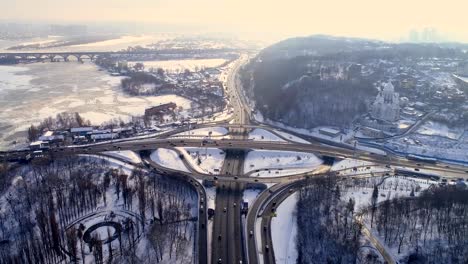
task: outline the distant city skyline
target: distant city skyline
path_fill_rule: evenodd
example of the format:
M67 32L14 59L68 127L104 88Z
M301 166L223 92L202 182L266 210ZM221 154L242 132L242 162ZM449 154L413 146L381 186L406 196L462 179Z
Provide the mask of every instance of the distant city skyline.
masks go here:
M468 32L463 28L468 22L466 14L468 3L460 0L447 0L442 2L414 0L377 1L369 0L345 1L336 0L320 1L292 0L288 1L246 0L229 1L209 0L106 0L94 1L90 0L72 1L50 0L23 0L7 1L3 0L2 7L9 12L0 13L0 21L19 21L33 23L41 22L52 23L75 23L107 25L117 24L134 30L151 29L168 29L207 32L222 32L251 35L257 33L279 37L285 37L318 34L324 34L371 38L393 41L409 40L416 35L410 32L422 31L427 28L434 29L442 40L468 42Z

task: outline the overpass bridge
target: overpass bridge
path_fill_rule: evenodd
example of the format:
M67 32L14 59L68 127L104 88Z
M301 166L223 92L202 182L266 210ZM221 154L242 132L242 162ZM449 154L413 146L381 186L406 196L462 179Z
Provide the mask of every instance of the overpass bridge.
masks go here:
M205 54L218 54L230 52L241 52L236 49L224 48L222 49L171 49L153 50L131 51L121 50L123 51L38 51L16 52L6 52L0 53L0 60L10 58L18 59L22 61L38 61L49 60L53 61L57 59L60 59L64 61L69 61L70 58L73 57L80 61L84 59L88 59L92 61L99 57L105 56L106 57L121 57L137 59L141 59L150 56L181 55L188 55L186 56Z

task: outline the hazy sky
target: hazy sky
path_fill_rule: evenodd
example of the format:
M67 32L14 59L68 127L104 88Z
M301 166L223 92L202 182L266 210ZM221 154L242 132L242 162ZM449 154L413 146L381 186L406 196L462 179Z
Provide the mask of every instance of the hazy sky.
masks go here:
M202 29L232 32L271 32L283 35L306 35L319 33L377 38L395 40L414 28L433 27L453 38L460 40L468 40L468 0L363 0L232 0L0 0L1 13L0 19L40 20L68 22L103 22L116 21L158 23L176 25L191 25Z

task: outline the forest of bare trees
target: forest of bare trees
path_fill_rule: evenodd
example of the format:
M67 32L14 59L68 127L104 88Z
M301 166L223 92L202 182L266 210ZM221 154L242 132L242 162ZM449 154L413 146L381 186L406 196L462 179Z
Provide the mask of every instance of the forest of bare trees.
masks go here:
M26 165L6 173L14 175L10 186L5 187L2 198L5 203L0 214L0 263L56 263L60 262L75 263L157 263L162 261L177 262L193 247L194 223L196 216L193 209L197 194L189 185L167 176L163 176L137 168L132 169L111 167L106 160L86 157L70 157L57 160L49 164ZM107 232L92 232L89 241L85 241L86 230L95 223L105 226L109 223L119 228L107 228ZM112 235L116 238L111 242L107 242Z
M397 248L398 253L409 252L407 263L467 263L468 257L468 190L452 186L430 188L419 196L386 200L376 207L374 223L376 229L387 245Z
M376 236L399 263L468 263L468 190L462 185L441 186L428 181L401 177L377 177L357 179L336 179L333 175L308 180L307 185L298 192L297 219L298 230L297 235L298 263L382 263L377 250L361 232L364 224Z
M353 199L346 202L341 201L340 189L336 183L336 179L333 175L312 180L307 186L299 191L299 197L297 205L297 219L298 229L297 236L298 258L297 263L354 263L357 257L358 251L360 245L359 241L361 234L361 227L359 222L355 221L354 216L355 211Z

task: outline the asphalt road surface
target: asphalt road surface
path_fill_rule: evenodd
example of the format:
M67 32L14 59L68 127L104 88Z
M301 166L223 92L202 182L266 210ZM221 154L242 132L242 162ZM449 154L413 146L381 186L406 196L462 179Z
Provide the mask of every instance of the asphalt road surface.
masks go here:
M231 182L218 183L216 191L215 211L213 228L212 251L212 263L246 263L243 248L241 210L241 205L244 187L244 183L229 181ZM234 120L240 124L248 124L249 120L244 107L238 94L238 80L237 73L240 65L239 61L235 66L228 78L227 88L234 108ZM246 152L242 149L226 149L226 156L220 174L239 178L244 176L243 167ZM247 130L241 126L237 128L230 128L229 133L231 137L240 140L244 140L247 134Z

